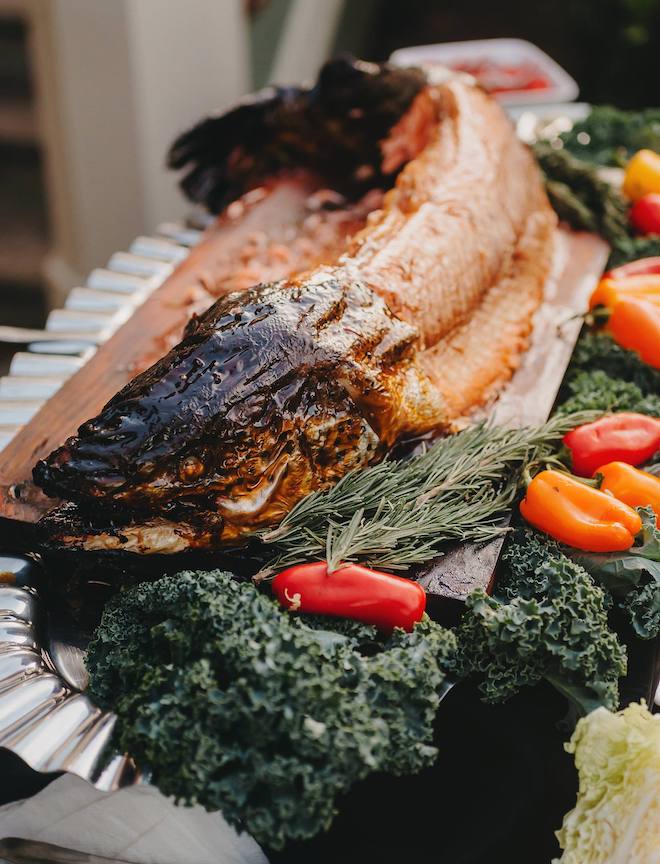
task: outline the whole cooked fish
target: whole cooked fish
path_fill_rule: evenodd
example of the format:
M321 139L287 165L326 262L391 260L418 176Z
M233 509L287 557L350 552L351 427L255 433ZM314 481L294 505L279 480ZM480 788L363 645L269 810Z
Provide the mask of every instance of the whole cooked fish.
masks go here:
M190 324L183 340L162 359L131 382L71 439L34 468L34 480L50 495L77 503L79 514L89 513L89 527L63 528L63 519L45 519L44 526L54 545L147 552L212 549L237 542L280 519L304 494L336 482L346 471L378 460L396 440L440 429L486 399L510 376L525 346L550 262L555 218L546 200L537 167L499 107L477 88L460 80L429 85L417 71L343 61L326 66L315 88L272 91L222 117L207 120L173 146L172 164L194 163L183 183L191 196L217 209L265 181L299 168L324 177L350 202L390 187L362 229L334 247L336 257L276 281L224 296L223 284L216 285L217 303Z

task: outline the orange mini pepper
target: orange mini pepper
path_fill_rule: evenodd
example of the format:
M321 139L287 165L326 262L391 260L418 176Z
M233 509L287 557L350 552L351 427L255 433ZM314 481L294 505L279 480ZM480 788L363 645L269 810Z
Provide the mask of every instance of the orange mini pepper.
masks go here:
M634 351L639 354L642 360L656 369L660 369L660 306L641 299L630 297L624 297L616 304L608 321L607 328L617 343L624 348Z
M613 309L617 302L625 296L633 296L660 304L660 273L644 275L635 275L620 279L603 277L592 294L589 302L590 310L599 305Z
M600 552L621 551L629 549L633 544L635 536L642 528L641 517L633 508L602 491L585 484L568 474L553 470L544 470L533 478L520 505L520 511L525 520L543 532L568 545L585 551Z
M649 193L660 192L660 155L649 149L644 149L637 152L629 161L625 173L623 187L624 194L634 201Z
M597 472L602 478L600 489L611 494L617 499L634 508L646 506L651 506L660 520L660 479L652 474L634 467L624 462L614 461L600 467Z

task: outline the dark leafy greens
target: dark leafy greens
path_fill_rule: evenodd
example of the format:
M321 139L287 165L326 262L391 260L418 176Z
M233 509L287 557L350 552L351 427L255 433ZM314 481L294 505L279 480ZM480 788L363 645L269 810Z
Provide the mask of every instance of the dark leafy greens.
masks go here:
M660 255L660 235L635 236L628 218L628 206L621 194L600 175L599 170L602 166L623 166L635 151L646 148L660 152L660 108L631 112L623 111L607 106L600 106L593 109L585 120L576 123L572 129L551 142L539 141L534 149L545 178L549 199L560 217L574 228L597 232L609 242L612 248L608 266L613 267L638 258Z
M585 119L574 124L571 130L561 134L560 138L566 150L580 159L604 166L624 166L629 158L639 149L650 149L660 152L660 108L651 108L639 111L627 111L608 106L595 106Z
M165 794L221 812L232 826L249 831L261 844L278 849L289 838L305 839L330 826L337 796L371 772L413 773L432 763L437 753L430 743L442 670L455 648L454 635L426 619L410 635L400 631L385 639L372 628L354 624L334 632L331 622L291 617L251 585L238 583L226 572L188 572L131 588L109 604L88 653L92 699L117 712L116 743L153 771L153 780Z
M479 589L468 598L466 610L457 629L458 647L456 661L458 674L477 676L484 699L490 702L503 702L522 687L547 680L568 697L580 713L587 713L599 704L614 709L618 703L618 679L626 670L626 651L608 625L608 597L583 568L563 554L557 545L549 546L533 532L519 532L516 542L510 544L504 556L505 571L498 582L496 595L490 597Z
M541 141L534 146L534 151L545 179L547 193L551 203L560 218L575 228L599 233L612 244L629 237L628 208L622 196L607 182L600 177L596 168L588 163L575 158L567 150L557 149L547 142Z
M577 550L570 550L571 557L587 570L593 577L615 597L622 599L621 606L628 616L635 632L640 638L651 639L660 635L660 535L655 514L651 508L640 508L643 524L642 535L633 547L625 552L602 554L581 552Z
M578 342L561 390L559 400L561 413L571 413L581 410L619 410L635 411L660 417L660 372L645 364L635 353L619 347L607 334L586 331Z
M564 395L566 399L558 409L562 413L570 414L585 410L601 410L606 412L621 411L637 412L651 416L660 416L660 395L653 393L645 393L633 382L618 378L612 378L600 368L591 372L581 371L570 377L564 386Z

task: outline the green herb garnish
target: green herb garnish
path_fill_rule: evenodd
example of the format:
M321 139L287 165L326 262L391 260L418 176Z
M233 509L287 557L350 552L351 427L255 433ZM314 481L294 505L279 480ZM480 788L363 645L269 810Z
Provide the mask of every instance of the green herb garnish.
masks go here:
M458 630L457 670L459 674L476 676L484 699L490 702L504 701L523 687L547 680L568 698L580 713L585 714L599 705L614 708L618 705L618 680L626 671L626 654L616 635L609 629L607 611L609 598L584 569L564 555L557 544L529 531L521 531L503 556L505 571L500 577L493 598L480 589L469 596Z
M187 804L199 803L209 810L221 810L232 827L250 832L261 845L280 849L288 839L306 839L329 827L335 813L337 796L374 771L409 774L432 764L437 754L430 741L444 665L455 651L454 635L425 618L410 634L397 630L389 637L379 636L374 628L354 624L337 633L330 621L292 617L250 584L236 582L229 574L218 571L207 573L186 572L132 588L109 602L88 653L91 696L99 705L116 711L115 743L151 771L153 780L163 793Z
M571 417L561 415L538 427L512 430L481 424L435 442L425 454L401 461L385 461L372 467L351 472L330 489L309 494L287 514L278 527L262 535L264 543L274 545L277 555L268 572L290 564L311 560L327 560L331 570L340 563L360 560L376 567L405 570L412 565L430 560L438 554L438 548L449 541L486 541L500 535L506 530L500 521L517 496L522 471L528 463L549 457L564 434L573 427L596 418L600 412L587 412Z
M651 108L643 110L625 111L609 106L595 106L585 119L575 123L571 130L560 135L564 148L576 157L599 165L624 167L630 157L640 149L650 149L660 153L660 108Z

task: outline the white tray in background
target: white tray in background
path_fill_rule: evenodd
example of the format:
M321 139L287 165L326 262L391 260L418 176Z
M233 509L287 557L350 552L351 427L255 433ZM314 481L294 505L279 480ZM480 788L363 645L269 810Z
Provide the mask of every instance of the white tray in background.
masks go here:
M493 94L503 105L525 105L570 102L577 98L579 91L576 81L555 61L537 46L525 40L513 38L499 38L430 44L399 49L393 52L389 59L394 64L400 66L445 66L451 69L455 63L478 62L485 60L516 65L528 62L533 63L550 82L549 88L539 90L513 91Z

